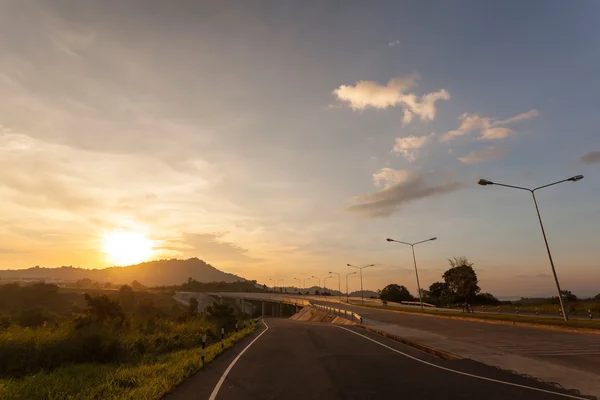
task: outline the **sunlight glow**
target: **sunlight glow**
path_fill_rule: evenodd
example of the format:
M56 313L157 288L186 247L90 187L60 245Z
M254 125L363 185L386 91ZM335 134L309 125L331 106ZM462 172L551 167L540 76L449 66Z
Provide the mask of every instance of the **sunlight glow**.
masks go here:
M107 254L109 261L119 266L124 266L139 263L148 260L152 252L152 241L146 238L143 234L137 232L120 231L108 233L104 236L103 251Z

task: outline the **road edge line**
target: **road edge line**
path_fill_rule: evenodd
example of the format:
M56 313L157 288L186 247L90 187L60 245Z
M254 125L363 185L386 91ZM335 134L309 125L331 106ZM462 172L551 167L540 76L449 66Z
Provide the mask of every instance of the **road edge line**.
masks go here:
M345 327L334 325L336 328L342 329L365 339L413 360L430 366L436 368L461 375L497 383L526 389L550 394L563 397L580 400L589 400L589 398L583 397L537 388L519 384L498 380L495 379L468 373L437 365L410 355L366 336Z
M264 319L260 321L262 321L266 328L266 329L262 332L254 339L240 352L223 373L221 377L214 388L208 400L215 400L218 394L221 387L230 371L240 358L264 333L268 331L269 328Z

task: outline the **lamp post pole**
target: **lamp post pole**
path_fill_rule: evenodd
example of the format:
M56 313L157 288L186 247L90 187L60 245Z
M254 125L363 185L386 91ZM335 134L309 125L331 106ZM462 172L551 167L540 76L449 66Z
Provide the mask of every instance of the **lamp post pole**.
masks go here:
M349 303L349 299L348 282L348 276L351 275L358 273L355 271L356 272L347 273L346 276L346 291L347 299L347 303Z
M331 272L331 271L328 273L337 275L338 279L338 285L339 299L341 303L341 289L340 274L336 272Z
M559 301L564 321L569 320L565 310L559 281L555 268L549 245L547 239L541 216L535 195L535 191L544 188L568 181L575 182L583 179L584 175L577 175L570 178L559 181L538 187L533 189L522 187L498 183L490 181L486 179L479 179L478 184L483 186L494 185L517 189L522 190L529 191L532 195L538 218L544 241L551 266L558 294Z
M374 264L372 264L360 267L349 264L346 265L350 267L356 268L358 269L360 273L361 287L361 303L364 304L364 294L363 287L362 270L366 268L374 266Z
M419 298L420 304L422 311L424 308L422 298L421 290L418 273L416 258L414 248L414 246L425 242L437 240L437 236L429 239L414 243L409 243L396 240L389 238L385 239L389 242L394 242L411 246L412 250L414 264L417 284Z

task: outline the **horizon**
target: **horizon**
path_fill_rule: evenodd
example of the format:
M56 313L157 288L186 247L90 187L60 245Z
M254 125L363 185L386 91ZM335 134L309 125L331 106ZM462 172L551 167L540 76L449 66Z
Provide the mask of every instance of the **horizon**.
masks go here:
M422 289L441 279L451 257L466 256L474 265L482 290L500 298L557 293L531 195L515 189L477 185L479 178L533 188L581 174L586 178L543 189L536 194L561 288L585 297L600 293L597 240L600 235L600 145L598 108L600 27L594 17L600 10L600 2L578 4L507 1L503 2L379 2L380 7L352 0L342 7L318 2L289 3L180 1L176 7L162 2L80 1L72 8L53 0L8 1L0 4L0 169L0 269L23 269L38 265L77 265L89 270L158 259L198 257L219 270L266 283L272 277L325 276L327 271L352 272L345 264L377 264L363 273L365 289L398 282L417 294L411 248L385 239L414 242L437 236L437 241L415 246Z

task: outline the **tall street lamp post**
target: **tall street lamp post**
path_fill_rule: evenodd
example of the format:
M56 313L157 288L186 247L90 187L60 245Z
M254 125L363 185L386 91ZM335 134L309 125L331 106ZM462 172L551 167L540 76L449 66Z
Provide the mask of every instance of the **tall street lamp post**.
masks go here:
M311 277L313 278L318 279L318 286L320 289L321 285L321 279L319 277L313 276Z
M333 274L337 275L338 279L338 285L339 299L341 303L341 289L340 274L336 272L331 272L330 270L329 274Z
M356 268L358 269L360 273L361 287L361 303L364 304L364 296L363 287L362 270L366 268L374 266L374 264L372 264L360 267L349 264L346 265L350 267Z
M411 246L412 250L414 264L417 284L419 298L420 304L422 311L424 308L422 298L421 290L418 273L416 259L415 255L414 246L425 242L437 240L437 236L429 239L414 243L410 243L396 240L389 238L385 239L389 242L394 242Z
M346 276L346 289L347 299L347 303L349 303L349 299L348 282L348 276L350 275L357 274L356 270L355 272L347 273Z
M327 276L323 278L323 289L326 290L326 279L331 278L332 278L331 274L330 276Z
M483 186L494 185L523 190L530 192L532 195L538 218L543 237L548 255L557 289L559 301L564 321L568 321L568 317L565 310L558 278L556 273L554 264L541 217L536 198L535 193L537 190L565 182L576 182L583 179L584 175L576 175L576 176L552 183L538 187L533 189L499 183L493 182L486 179L479 179L478 184Z

